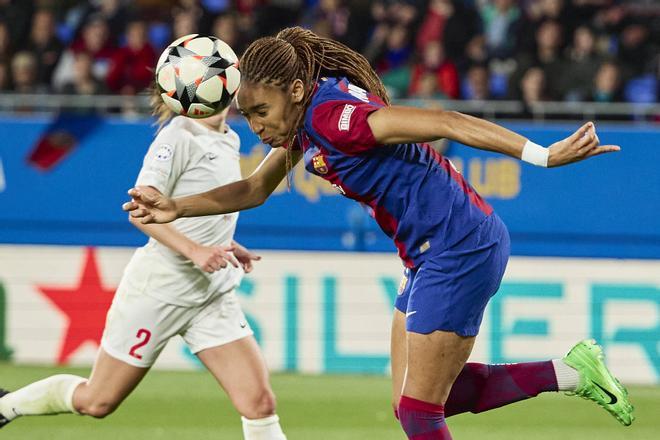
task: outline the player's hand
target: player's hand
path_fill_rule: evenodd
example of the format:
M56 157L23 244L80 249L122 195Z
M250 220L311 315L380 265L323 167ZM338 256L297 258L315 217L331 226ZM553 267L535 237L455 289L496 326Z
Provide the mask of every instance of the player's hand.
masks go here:
M621 147L614 145L600 145L596 130L593 122L588 122L570 136L560 141L553 144L549 147L548 167L556 167L580 161L590 157L612 152L619 151Z
M246 274L252 272L253 266L252 261L259 261L262 257L250 251L235 241L234 240L232 244L233 250L233 254L239 262L243 268Z
M162 194L157 190L153 188L145 186L139 186L129 190L128 193L131 197L133 201L122 204L122 210L129 212L130 217L139 218L142 224L155 223L168 223L178 218L178 215L175 202Z
M212 273L227 267L228 263L238 268L239 263L232 253L234 246L207 246L197 245L191 252L189 256L190 260L198 267L205 272Z

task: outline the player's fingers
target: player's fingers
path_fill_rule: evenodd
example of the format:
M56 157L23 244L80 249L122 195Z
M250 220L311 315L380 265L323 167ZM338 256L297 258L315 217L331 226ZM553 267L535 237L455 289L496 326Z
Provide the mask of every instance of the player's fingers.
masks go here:
M154 193L153 189L152 188L143 186L144 187L136 187L135 189L137 192L139 199L145 202L153 203L154 202L158 199L158 194Z
M142 224L146 224L153 223L155 219L153 215L153 214L148 213L150 214L147 214L142 217L141 222Z
M588 138L589 140L585 144L578 148L578 153L581 155L587 155L592 149L598 145L598 143L594 135L589 135Z
M249 273L252 271L253 267L253 266L250 260L247 261L247 262L243 264L243 269L245 273Z
M134 202L130 201L132 202L127 202L122 205L122 209L125 211L132 211L138 208L138 204Z
M571 135L571 141L575 142L585 135L585 134L590 127L593 127L593 122L589 121L582 126Z
M214 271L220 270L223 266L222 265L222 260L216 259L217 258L212 258L208 260L207 265L210 268Z
M209 264L205 264L207 265L202 266L202 270L207 273L211 273L215 272L215 269Z
M227 261L235 267L238 268L240 264L239 263L235 257L231 254L227 254L226 259Z
M589 148L594 142L596 138L595 132L593 127L589 127L580 138L578 138L577 142L578 149L582 149Z
M131 217L137 218L141 218L144 217L148 214L147 210L143 208L139 208L139 205L136 204L135 208L128 212Z
M604 146L599 146L594 148L588 153L586 157L591 157L607 153L615 152L620 151L620 147L615 145L606 145Z

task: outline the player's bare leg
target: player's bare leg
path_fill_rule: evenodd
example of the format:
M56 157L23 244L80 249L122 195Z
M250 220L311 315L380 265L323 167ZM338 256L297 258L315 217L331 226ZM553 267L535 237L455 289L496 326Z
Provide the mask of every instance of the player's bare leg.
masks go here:
M249 336L230 343L200 351L197 355L227 393L234 406L242 416L244 439L249 440L286 440L279 423L279 417L275 414L276 408L275 396L270 385L267 367L254 337Z
M112 413L135 388L150 369L130 365L111 356L101 348L99 351L89 379L78 386L75 390L73 396L73 406L78 413L95 417L102 418Z
M392 394L392 404L395 415L398 420L398 407L401 395L406 369L407 356L406 337L406 321L405 314L395 308L392 321L390 350L391 358Z
M415 438L423 435L425 439L449 440L451 437L444 418L444 405L449 395L452 385L468 359L474 344L475 337L462 337L454 333L438 331L428 334L407 332L407 342L408 358L401 399L399 403L398 412L401 424L409 438Z
M89 379L78 376L66 374L55 375L33 383L10 393L4 394L0 400L0 427L19 416L50 415L68 413L82 414L98 417L104 417L114 411L118 406L131 392L145 375L148 369L131 366L108 355L103 349L99 349L97 357Z

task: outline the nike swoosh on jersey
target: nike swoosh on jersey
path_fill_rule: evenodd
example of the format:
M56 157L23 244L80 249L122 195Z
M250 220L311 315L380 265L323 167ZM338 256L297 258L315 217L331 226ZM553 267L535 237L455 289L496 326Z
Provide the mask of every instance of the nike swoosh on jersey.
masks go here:
M409 317L415 314L416 313L418 312L416 311L410 311L412 312L407 312L406 315L406 317Z

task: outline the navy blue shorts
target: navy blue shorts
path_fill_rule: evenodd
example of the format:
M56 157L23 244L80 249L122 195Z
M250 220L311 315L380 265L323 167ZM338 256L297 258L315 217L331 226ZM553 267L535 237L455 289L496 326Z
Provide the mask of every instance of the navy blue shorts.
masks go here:
M499 217L493 213L460 242L437 255L431 256L418 267L405 270L399 293L394 306L406 315L406 327L408 331L423 334L428 334L437 330L453 332L462 336L474 336L478 334L484 311L489 300L498 290L508 261L510 250L510 241L508 231Z

